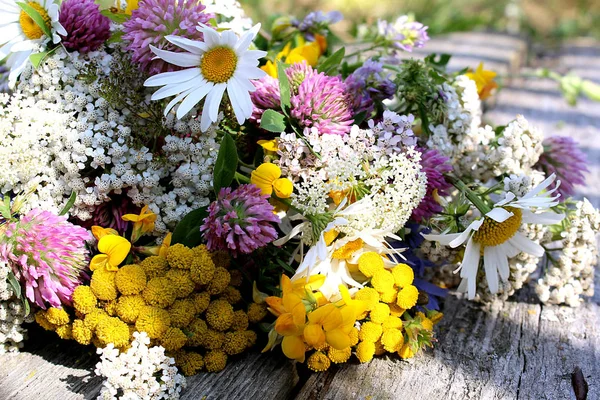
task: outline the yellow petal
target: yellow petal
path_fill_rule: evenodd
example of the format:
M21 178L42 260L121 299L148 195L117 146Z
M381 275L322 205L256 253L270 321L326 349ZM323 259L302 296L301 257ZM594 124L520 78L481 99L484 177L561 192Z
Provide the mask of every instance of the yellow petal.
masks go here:
M98 240L107 235L118 235L117 231L111 228L105 228L98 226L92 226L91 230L94 237Z
M270 76L274 78L277 78L277 69L274 63L270 61L267 61L265 65L260 67L263 71L264 71Z
M139 215L135 214L126 214L122 216L122 220L127 221L133 222L137 222L141 219Z
M304 329L303 334L307 344L314 347L321 347L325 343L326 339L326 335L321 326L317 324L308 324Z
M292 181L287 178L278 178L273 183L273 189L275 190L275 194L280 198L285 199L290 197L293 191L293 185Z
M251 183L255 185L261 189L261 193L267 195L271 195L273 188L273 182L281 176L281 169L276 165L272 163L264 163L257 167L251 174Z
M166 258L167 252L168 249L171 243L172 238L172 234L169 232L164 238L159 250L158 255L161 257Z
M283 295L283 305L287 312L292 312L294 309L298 304L302 304L302 299L296 294L291 292Z
M97 269L101 269L105 267L106 263L108 260L108 256L104 254L98 254L91 259L90 264L90 270L93 271Z
M261 140L257 141L257 145L258 143L265 151L276 152L278 151L278 147L276 138L272 140Z
M327 304L323 306L318 308L312 312L308 314L308 318L310 323L317 324L321 324L330 313L336 308L335 305L331 304Z
M111 270L115 270L121 262L123 262L129 253L132 244L126 239L120 236L114 235L106 235L98 242L98 250L103 253L109 256L108 260L106 264L107 269Z
M345 333L340 329L336 329L331 331L327 331L325 334L327 343L332 347L338 350L342 350L350 346L351 342L349 335Z
M281 346L284 354L288 358L296 360L300 362L304 362L305 358L305 346L303 341L297 336L287 336L283 338Z
M296 335L299 333L296 324L294 323L292 314L288 313L280 315L277 319L275 323L275 329L280 335L285 336Z
M335 329L339 327L343 324L343 318L340 309L334 306L330 314L328 314L323 323L323 327L325 331L330 331Z
M284 275L282 275L281 279L280 288L283 294L289 293L293 292L293 286L291 280L288 276Z

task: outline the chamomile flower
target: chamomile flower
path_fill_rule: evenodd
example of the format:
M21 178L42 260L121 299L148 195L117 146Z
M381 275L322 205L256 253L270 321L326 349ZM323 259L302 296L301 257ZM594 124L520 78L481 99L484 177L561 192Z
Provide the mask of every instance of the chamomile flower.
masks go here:
M510 273L508 259L514 257L523 252L539 257L544 255L544 248L518 231L523 224L556 224L564 218L564 214L559 214L545 210L558 204L559 194L552 196L560 183L559 180L554 188L541 195L542 191L548 188L557 177L553 174L533 189L521 197L517 197L511 192L506 193L504 199L494 204L493 208L481 218L474 221L461 233L433 235L422 235L428 240L437 241L452 248L456 248L467 242L463 260L459 269L462 280L459 290L468 292L469 299L473 299L475 295L478 269L482 255L485 273L490 292L497 293L499 288L499 275L502 280L507 281Z
M61 40L60 35L66 36L67 32L59 21L59 4L52 0L31 0L24 3L37 11L44 21L45 27L50 30L52 37L48 38L44 33L44 29L37 24L18 4L16 0L0 0L0 61L6 59L6 65L10 68L9 79L9 87L13 88L18 77L25 68L33 51L48 40L57 45Z
M162 73L151 77L143 84L148 87L163 86L152 95L152 100L158 100L173 96L177 96L166 106L165 115L179 102L176 115L179 120L205 98L201 119L201 130L206 131L212 123L217 121L221 101L226 90L239 125L252 115L253 107L249 92L256 90L251 80L262 78L266 73L258 68L258 59L265 56L267 52L247 49L261 28L259 23L239 38L230 30L220 33L208 26L199 24L197 29L203 33L204 41L196 41L172 35L166 36L166 40L188 52L178 53L159 49L151 45L151 50L160 58L169 63L186 69L179 71Z

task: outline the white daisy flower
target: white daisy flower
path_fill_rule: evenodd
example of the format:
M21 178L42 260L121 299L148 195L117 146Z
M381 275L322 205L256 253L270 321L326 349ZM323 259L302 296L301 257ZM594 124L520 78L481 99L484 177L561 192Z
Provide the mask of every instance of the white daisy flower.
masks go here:
M437 241L442 244L455 248L467 242L463 260L459 268L462 281L459 287L459 291L467 291L469 299L475 298L477 276L480 260L482 255L485 273L490 292L497 293L499 286L498 275L506 282L510 274L508 258L516 257L521 251L539 257L544 255L544 248L519 232L519 228L525 223L551 225L559 222L566 216L552 212L540 212L558 204L559 194L552 196L561 182L558 180L556 187L543 195L539 194L551 185L557 177L553 174L526 194L519 198L510 192L505 194L505 198L494 205L492 209L482 218L474 221L461 233L433 235L422 235L428 240Z
M153 52L166 62L182 67L192 67L180 71L161 73L147 79L144 85L148 87L164 86L152 95L151 100L157 100L177 95L166 107L165 116L176 104L180 103L176 115L179 120L205 97L201 120L201 130L206 131L212 123L217 121L219 107L226 89L239 125L251 116L253 107L249 93L256 89L250 80L259 79L266 73L258 68L259 60L268 53L257 50L247 50L260 28L259 23L239 38L230 30L220 33L204 24L196 28L205 35L203 43L173 35L165 36L168 41L187 51L180 53L162 50L150 45Z
M9 87L14 88L17 79L26 66L33 51L40 46L51 40L54 45L61 41L60 35L66 36L67 32L59 21L59 5L52 0L35 0L27 1L26 4L33 8L41 15L52 34L51 38L45 36L42 28L19 6L15 0L0 0L0 61L6 59L6 65L10 68L9 79Z

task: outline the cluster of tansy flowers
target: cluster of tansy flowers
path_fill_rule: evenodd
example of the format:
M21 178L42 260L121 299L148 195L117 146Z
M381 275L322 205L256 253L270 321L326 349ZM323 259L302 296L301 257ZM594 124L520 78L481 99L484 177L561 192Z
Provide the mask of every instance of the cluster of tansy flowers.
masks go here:
M113 271L104 266L94 270L89 285L78 285L73 294L73 314L62 308L50 308L35 315L37 322L46 329L55 331L63 339L72 339L83 345L92 344L99 348L112 344L121 351L126 351L133 340L133 332L145 332L151 340L150 346L162 346L175 361L179 369L187 376L203 371L216 372L225 368L228 356L240 354L255 343L258 335L248 327L250 322L257 322L267 314L259 307L253 306L247 313L241 304L242 296L237 288L242 282L240 271L229 270L229 256L223 253L209 252L204 244L191 249L180 244L166 248L163 255L151 256L136 264L125 265Z
M269 342L263 351L267 351L280 342L284 354L289 358L306 363L311 370L318 372L327 370L332 363L346 363L353 353L362 364L384 353L395 353L403 359L412 358L420 349L432 345L433 327L443 317L440 312L417 308L420 291L413 285L414 273L411 267L401 263L386 269L383 256L374 252L364 252L353 267L353 273L369 280L365 286L351 294L346 286L339 285L341 298L328 301L319 290L326 278L321 275L314 275L307 279L292 280L284 275L281 280L281 297L256 296L255 301L267 303L269 312L278 317L271 327ZM352 250L341 248L338 255L349 256Z

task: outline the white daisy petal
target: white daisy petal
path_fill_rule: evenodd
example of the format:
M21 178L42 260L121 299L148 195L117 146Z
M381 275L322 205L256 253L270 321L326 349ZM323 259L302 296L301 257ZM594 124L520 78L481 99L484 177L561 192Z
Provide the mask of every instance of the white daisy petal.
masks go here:
M224 92L227 86L224 82L219 84L216 84L207 97L204 107L208 107L209 112L209 116L212 122L216 122L218 117L218 113L220 104L222 100Z
M525 223L539 224L552 225L557 224L565 218L565 214L559 214L552 212L534 213L528 210L522 210L522 221Z
M246 50L254 39L256 35L260 29L261 24L256 24L253 28L244 34L237 43L234 49L235 49L236 52Z
M491 211L486 214L486 216L496 221L497 222L501 223L505 221L514 215L514 213L508 211L503 208L499 207L494 207Z
M502 255L497 255L495 250L495 246L491 247L484 247L484 268L488 285L490 292L494 294L498 292L499 287L498 276L499 262L499 258L502 258Z
M213 86L212 83L204 82L204 84L195 88L181 103L178 108L176 116L180 119L184 116L197 104L209 93Z
M445 246L447 246L453 241L462 235L459 233L455 233L453 234L442 234L438 235L434 234L422 234L423 237L427 240L432 241L436 241Z
M472 300L475 296L477 278L477 274L480 258L480 251L481 247L480 244L470 239L467 243L460 276L467 279L468 283L468 298Z
M509 241L513 246L526 253L538 257L542 257L544 254L544 248L540 245L534 242L523 234L517 232Z
M181 101L190 93L194 90L194 87L183 92L178 95L166 106L164 114L166 116L169 112L177 103Z
M171 84L175 84L188 81L196 78L201 76L200 68L191 68L183 70L171 72L167 72L155 75L149 78L144 82L144 86L149 87L153 87L166 85Z
M200 55L204 53L209 47L204 43L199 41L192 40L182 37L174 35L168 35L164 38L171 43L194 54Z
M178 94L189 89L198 87L198 84L192 84L189 80L181 83L168 85L165 86L153 93L150 100L158 100ZM206 81L203 82L206 83Z
M196 67L200 65L200 58L197 54L174 52L160 49L150 44L150 48L154 54L155 54L161 59L171 64L182 67Z
M506 249L505 243L498 246L489 247L489 250L495 253L498 263L499 261L498 267L498 271L500 276L503 281L508 281L510 273L508 258L507 253L506 255L506 250L510 251L510 249Z
M459 246L465 242L469 238L471 233L473 230L477 230L480 228L484 221L483 219L479 219L481 220L476 220L471 223L456 239L452 240L449 244L450 247L455 248Z

